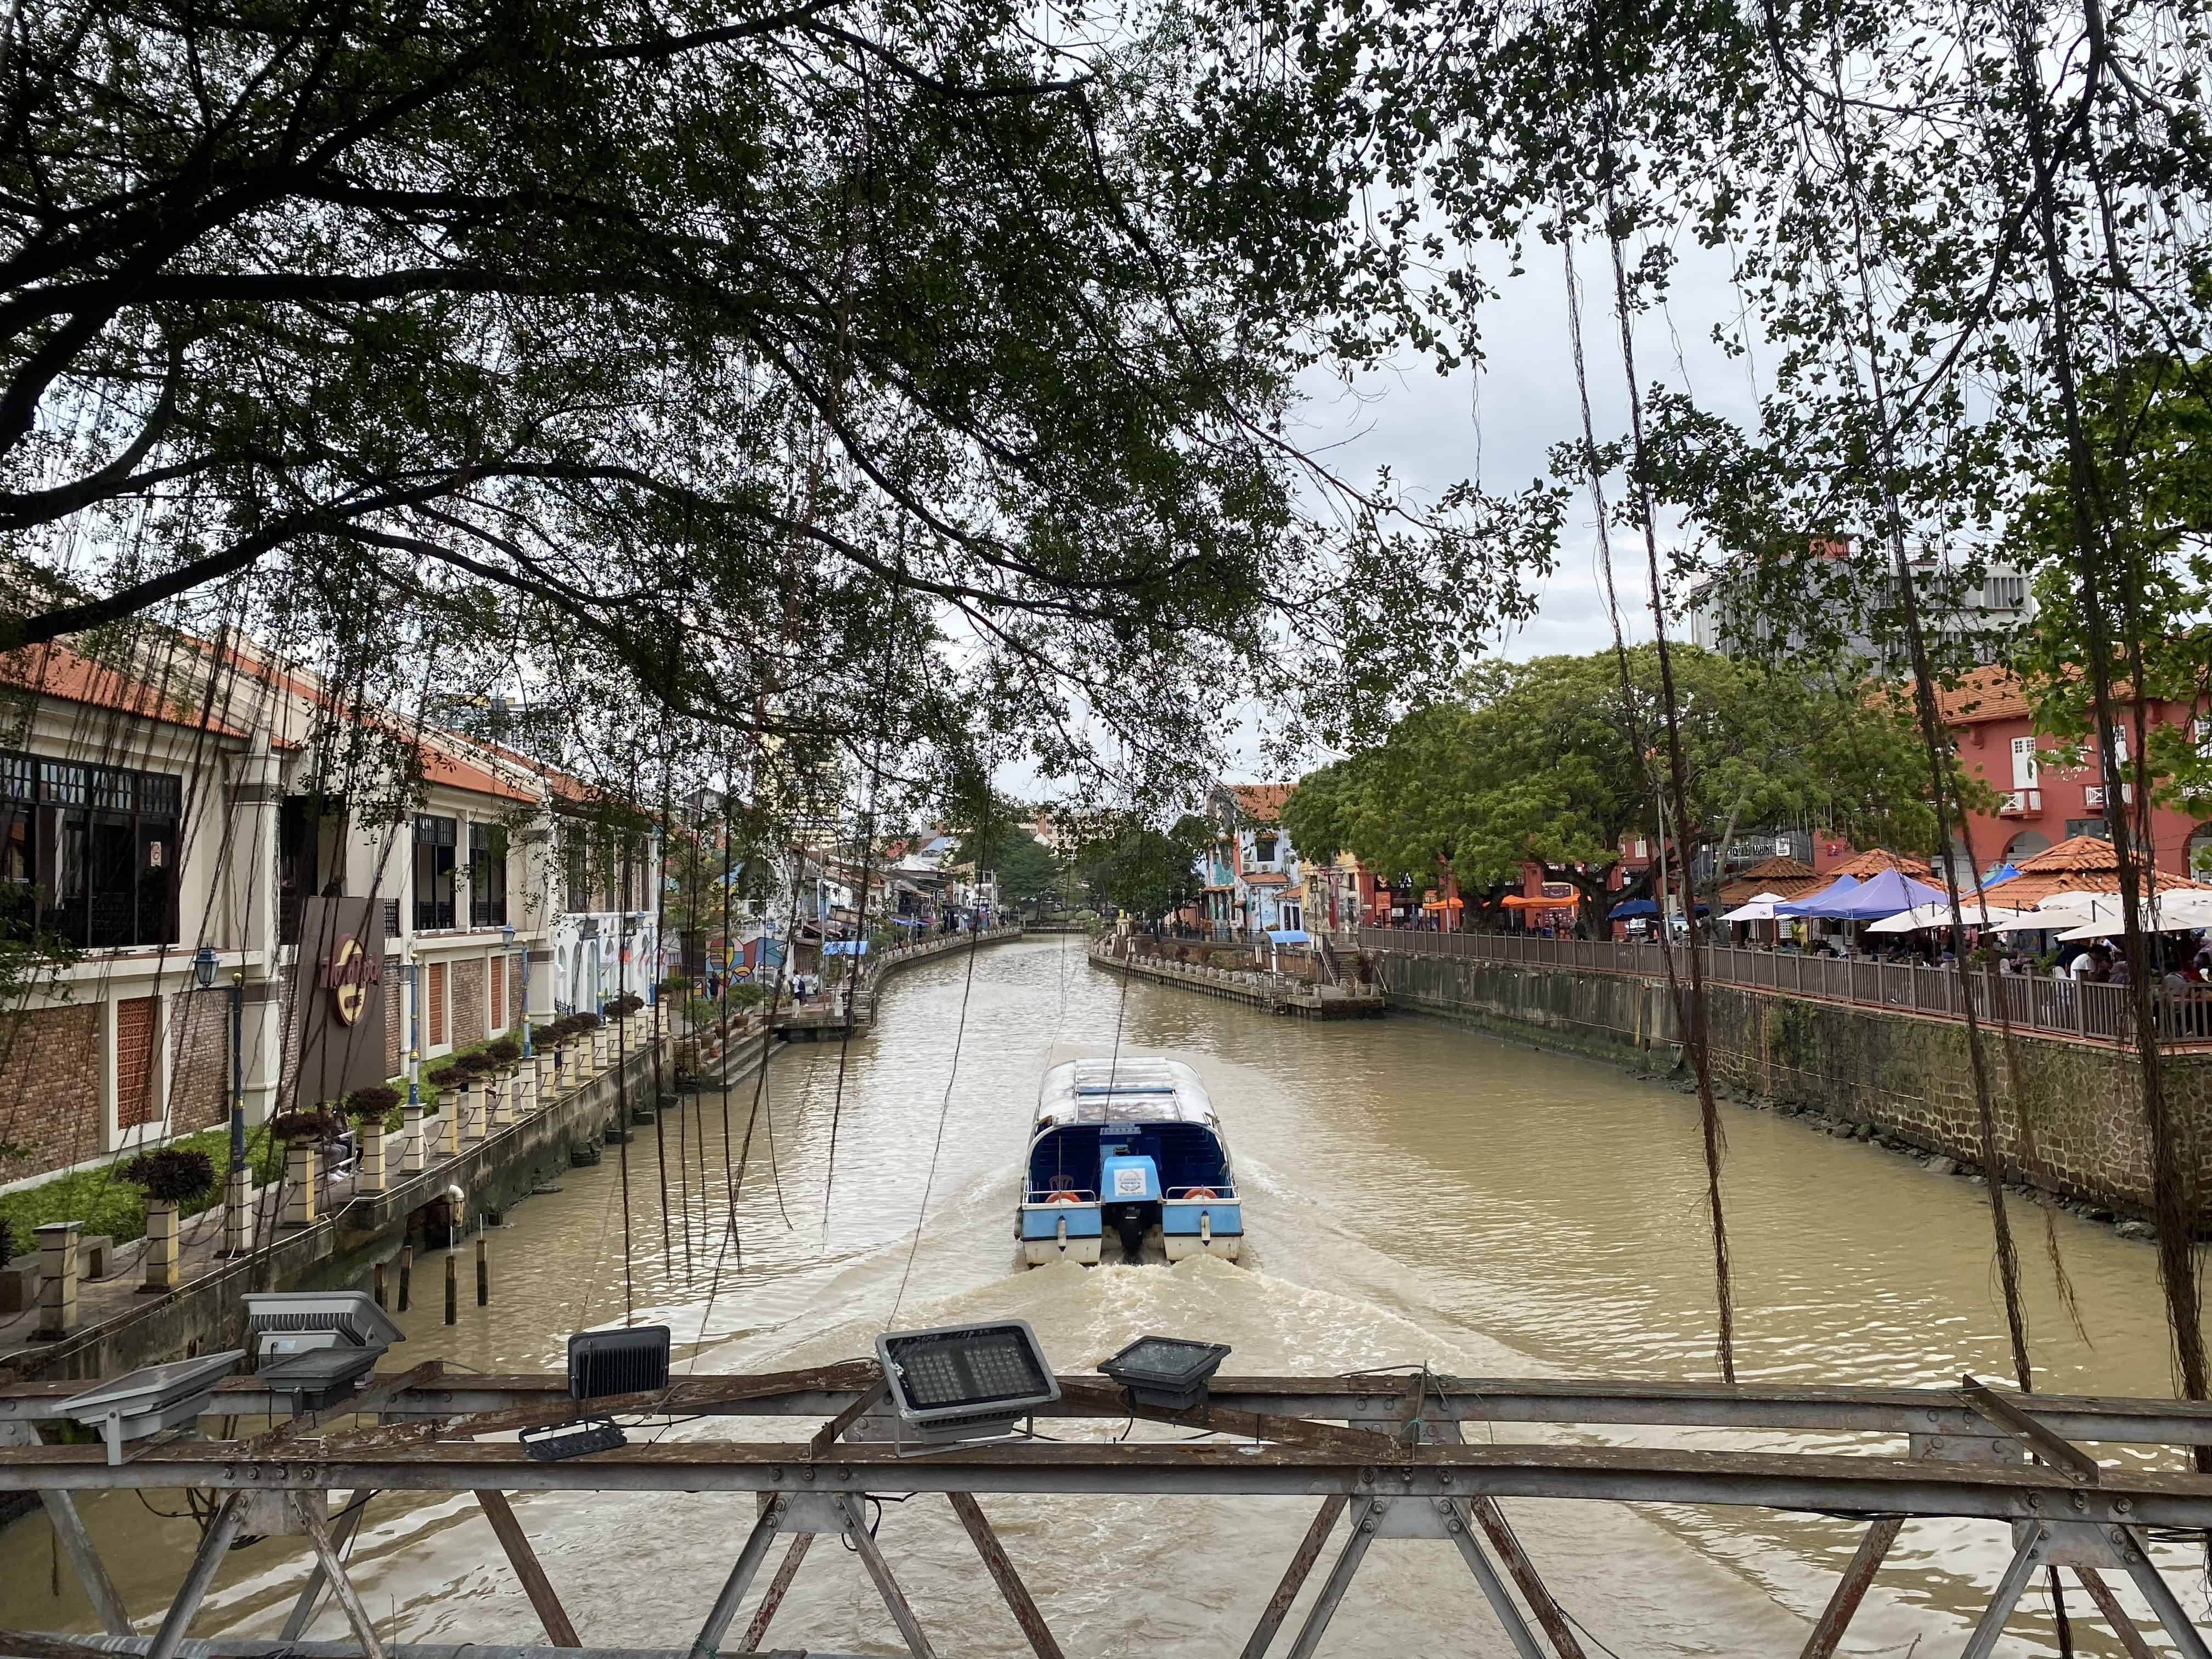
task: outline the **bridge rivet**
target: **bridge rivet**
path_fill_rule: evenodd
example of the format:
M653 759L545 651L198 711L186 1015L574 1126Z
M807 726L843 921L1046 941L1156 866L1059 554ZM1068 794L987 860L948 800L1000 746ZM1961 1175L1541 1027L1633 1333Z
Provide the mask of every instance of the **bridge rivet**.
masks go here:
M1439 1481L1442 1486L1449 1486L1454 1480L1452 1471L1448 1468L1442 1470L1439 1474Z
M780 1466L770 1466L767 1471L767 1478L772 1481L779 1481L781 1478L781 1471Z
M1376 1523L1374 1520L1369 1519L1361 1522L1361 1530L1365 1533L1372 1534L1376 1528Z
M1944 1442L1942 1437L1939 1436L1930 1437L1929 1443L1930 1450L1941 1449L1943 1446Z
M2086 1511L2087 1505L2086 1496L2077 1491L2071 1497L2072 1506L2078 1511Z
M1447 1521L1447 1528L1449 1533L1457 1534L1462 1530L1462 1522L1455 1516Z
M2131 1499L2124 1497L2121 1497L2115 1499L2114 1507L2116 1512L2122 1515L2130 1513L2133 1506Z
M816 1477L815 1471L811 1466L801 1468L800 1478L805 1482L812 1482Z
M1376 1480L1376 1470L1371 1467L1364 1467L1360 1471L1358 1479L1361 1484L1371 1484Z
M850 1481L852 1476L852 1471L849 1466L840 1466L836 1472L837 1478L840 1482Z

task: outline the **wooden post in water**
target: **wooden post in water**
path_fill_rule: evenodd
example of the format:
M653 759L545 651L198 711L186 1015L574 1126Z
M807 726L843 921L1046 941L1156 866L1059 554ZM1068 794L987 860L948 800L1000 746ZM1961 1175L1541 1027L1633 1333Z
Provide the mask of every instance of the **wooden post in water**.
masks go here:
M489 1284L488 1244L484 1237L480 1232L476 1245L477 1303L479 1307L488 1306L489 1298Z
M386 1264L380 1261L375 1264L374 1271L374 1299L376 1306L381 1310L388 1308L387 1296Z
M449 1250L445 1256L445 1322L448 1327L456 1324L458 1316L458 1255Z
M399 1260L398 1311L404 1313L409 1310L410 1297L411 1268L414 1253L411 1246L403 1246Z

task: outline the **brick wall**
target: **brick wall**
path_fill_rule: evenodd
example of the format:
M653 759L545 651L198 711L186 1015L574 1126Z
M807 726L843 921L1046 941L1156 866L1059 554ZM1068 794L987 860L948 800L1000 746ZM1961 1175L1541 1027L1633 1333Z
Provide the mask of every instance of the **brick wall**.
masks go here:
M459 1048L485 1037L485 963L481 959L466 959L453 963L453 1042Z
M228 996L216 992L194 994L187 992L173 995L169 1001L170 1028L169 1091L170 1133L182 1133L213 1127L227 1120L230 1085Z
M386 1036L386 1070L387 1078L398 1076L404 1066L405 1048L405 988L401 981L399 957L388 956L384 958L383 975Z
M63 1167L100 1154L102 1125L99 1091L98 1008L88 1006L40 1011L0 1018L0 1139L24 1155L0 1158L0 1178L15 1179Z
M1711 1057L1717 1083L1781 1103L1814 1109L1972 1164L1979 1164L1978 1116L1963 1023L1726 987L1706 988ZM2147 1125L2133 1054L2106 1044L2001 1033L1984 1026L1985 1054L1992 1068L2000 1150L2011 1172L2043 1188L2139 1216L2150 1212L2151 1192ZM1606 1055L1657 1048L1662 1063L1671 1063L1676 1035L1667 986L1632 976L1384 953L1380 972L1392 1002L1521 1034L1542 1029L1556 1045ZM2212 1230L2212 1053L2171 1054L2163 1066L2166 1091L2182 1143L2200 1230Z

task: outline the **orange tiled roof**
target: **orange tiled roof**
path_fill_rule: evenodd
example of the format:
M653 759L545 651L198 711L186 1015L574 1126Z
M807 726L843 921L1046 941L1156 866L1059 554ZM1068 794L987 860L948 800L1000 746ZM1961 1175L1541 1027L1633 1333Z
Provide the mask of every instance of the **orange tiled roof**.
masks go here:
M1986 667L1973 670L1962 676L1955 688L1937 688L1937 702L1940 715L1948 725L1970 724L2026 716L2032 711L2016 676L2003 668Z
M1287 885L1288 878L1284 873L1278 872L1257 872L1243 878L1246 886L1269 887Z
M27 647L0 656L0 685L233 738L242 738L247 734L196 707L191 698L164 694L156 688L57 644Z
M1996 901L2012 908L2028 908L2052 894L2067 891L2118 893L2119 865L2112 844L2097 836L2078 836L2063 841L2015 865L2021 875L1990 890ZM2150 872L2153 891L2196 886L2186 878L2161 871Z
M1826 878L1830 881L1846 874L1863 881L1893 868L1914 879L1926 881L1931 878L1931 867L1926 861L1901 855L1883 848L1875 848L1859 854L1827 872Z
M1239 811L1246 818L1255 823L1272 823L1278 820L1280 808L1297 786L1292 783L1267 783L1229 786Z
M1749 867L1721 886L1718 896L1724 908L1735 908L1765 892L1773 892L1786 899L1796 899L1826 886L1832 878L1820 874L1801 860L1784 856L1768 859Z

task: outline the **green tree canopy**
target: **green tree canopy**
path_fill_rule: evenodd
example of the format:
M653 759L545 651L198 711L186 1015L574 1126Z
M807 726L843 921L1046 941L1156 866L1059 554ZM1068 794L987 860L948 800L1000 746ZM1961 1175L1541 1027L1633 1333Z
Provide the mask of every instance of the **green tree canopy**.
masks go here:
M1309 775L1285 806L1285 819L1303 851L1346 848L1379 873L1433 882L1446 867L1476 899L1517 888L1526 862L1541 865L1547 879L1571 882L1593 921L1624 837L1654 835L1662 773L1656 752L1658 673L1655 650L1629 650L1631 700L1624 702L1618 659L1612 652L1483 665L1466 678L1464 700L1431 704L1407 714L1379 746ZM1681 842L1710 846L1744 831L1811 821L1832 825L1856 839L1928 851L1935 841L1923 756L1894 702L1859 685L1820 685L1799 675L1676 646L1674 672L1690 771L1692 815Z

